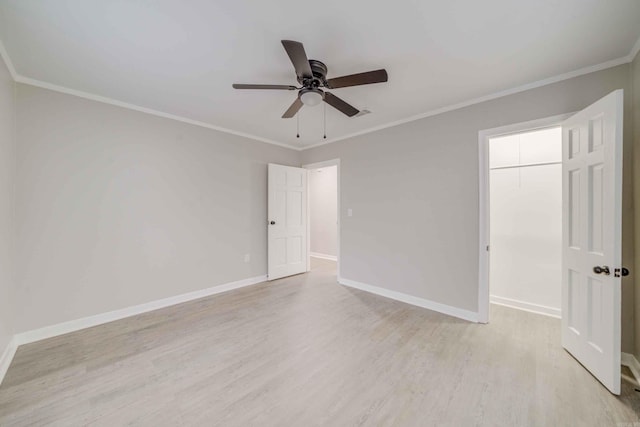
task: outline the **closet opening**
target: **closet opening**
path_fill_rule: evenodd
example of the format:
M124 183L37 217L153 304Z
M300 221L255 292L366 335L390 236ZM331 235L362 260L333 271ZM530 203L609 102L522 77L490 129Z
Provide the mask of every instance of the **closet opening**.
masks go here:
M562 213L562 127L555 126L546 128L497 136L488 138L489 194L489 280L490 302L515 308L559 318L561 314Z

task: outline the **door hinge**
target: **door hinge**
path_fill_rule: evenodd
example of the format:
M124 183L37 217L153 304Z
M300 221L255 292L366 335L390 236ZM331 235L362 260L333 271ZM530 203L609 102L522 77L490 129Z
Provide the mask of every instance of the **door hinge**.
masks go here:
M490 247L488 244L486 247L486 251L490 251Z
M623 268L615 268L614 271L614 277L624 277L629 275L629 271L627 268L621 267Z

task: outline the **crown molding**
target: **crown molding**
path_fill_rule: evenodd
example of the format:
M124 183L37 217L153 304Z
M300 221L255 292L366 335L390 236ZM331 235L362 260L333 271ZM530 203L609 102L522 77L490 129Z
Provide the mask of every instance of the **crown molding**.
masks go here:
M436 109L395 121L362 130L338 137L328 139L315 144L305 146L303 150L309 149L355 137L377 131L445 113L484 102L544 86L613 67L631 62L629 54L627 56L605 62L541 80L465 101Z
M258 141L297 151L301 151L301 148L293 146L266 138L200 121L140 106L87 92L77 90L31 78L18 74L3 43L0 39L0 55L4 61L12 77L15 82L45 89L78 97L123 108L144 113L193 125Z
M2 40L0 40L0 56L3 60L10 74L14 81L17 81L18 76L16 72L15 68L10 58Z
M628 56L629 60L629 62L633 62L636 57L640 51L640 36L632 48Z
M94 101L119 107L185 123L213 130L238 136L278 146L289 149L298 150L298 148L266 138L243 132L215 125L160 111L117 100L102 96L61 86L30 78L21 75L17 75L16 82L54 91Z
M640 36L627 55L622 57L547 78L530 83L454 104L429 111L402 119L390 122L345 135L329 139L313 144L302 147L301 151L321 146L392 127L466 107L488 101L555 83L621 65L633 62L635 58L640 51Z
M0 55L4 61L14 81L107 104L177 121L242 137L278 146L296 151L303 151L396 126L430 117L499 98L533 89L632 62L640 50L640 37L626 56L558 75L515 87L439 108L398 120L386 123L337 137L324 140L314 144L298 147L255 135L223 127L152 109L94 94L73 89L26 77L17 73L4 45L0 39Z

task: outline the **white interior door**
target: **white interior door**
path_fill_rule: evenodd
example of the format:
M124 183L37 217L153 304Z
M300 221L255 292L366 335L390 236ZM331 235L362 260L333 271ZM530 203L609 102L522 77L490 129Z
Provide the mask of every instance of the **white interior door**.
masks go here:
M623 91L618 89L570 118L563 123L563 268L562 291L562 345L585 367L614 394L620 394L621 334L621 224Z
M272 164L268 164L268 279L272 280L307 271L307 169Z

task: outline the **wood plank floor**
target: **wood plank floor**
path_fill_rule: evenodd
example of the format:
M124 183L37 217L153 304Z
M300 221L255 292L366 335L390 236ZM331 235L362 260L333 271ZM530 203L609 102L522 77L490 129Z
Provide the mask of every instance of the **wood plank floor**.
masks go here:
M490 325L477 325L335 284L335 263L315 259L313 272L202 299L20 347L0 389L0 426L47 425L119 425L324 426L379 425L390 426L627 426L640 421L640 395L630 383L623 383L622 396L614 397L560 347L559 320L501 307L492 307Z

